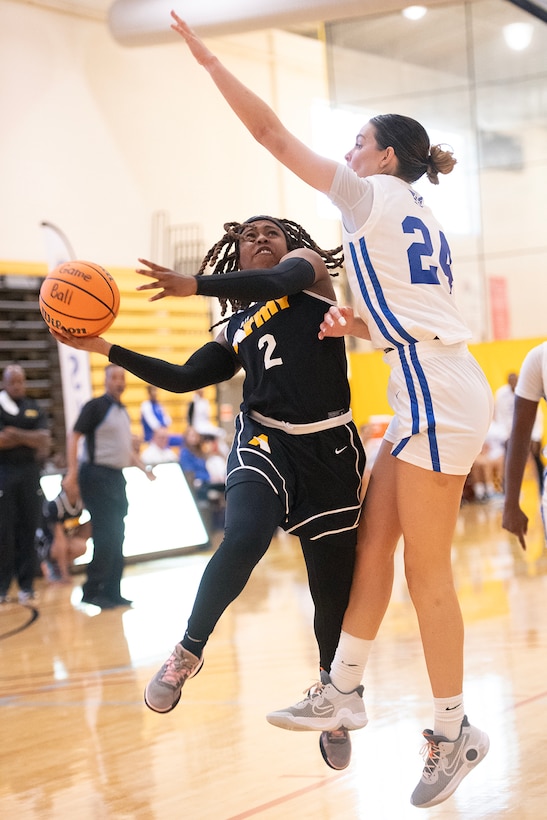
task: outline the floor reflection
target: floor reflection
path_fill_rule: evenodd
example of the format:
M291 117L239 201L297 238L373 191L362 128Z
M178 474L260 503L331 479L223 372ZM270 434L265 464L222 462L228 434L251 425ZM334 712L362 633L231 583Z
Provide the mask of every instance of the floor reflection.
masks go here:
M315 733L283 732L267 724L263 716L271 709L295 701L317 676L317 655L312 626L313 612L298 541L280 533L239 599L225 613L208 643L203 671L185 687L180 705L168 716L148 712L142 701L143 687L182 636L209 551L128 566L121 593L136 602L132 609L102 612L80 605L82 576L75 576L73 587L39 585L39 618L28 627L28 611L16 604L0 608L0 704L3 737L0 805L4 815L33 820L70 816L82 820L102 819L225 820L247 817L336 820L403 820L417 815L407 800L421 772L421 731L431 723L431 700L416 620L404 579L402 545L397 549L394 594L367 668L366 699L370 722L365 731L353 733L353 763L343 774L328 769L321 759ZM545 816L543 759L537 752L544 737L543 715L547 691L546 645L547 563L535 484L524 487L531 522L527 552L501 526L501 499L462 506L453 548L454 571L466 624L466 705L470 718L490 732L492 749L483 764L465 780L452 799L427 812L430 819L457 820L501 817L530 820Z

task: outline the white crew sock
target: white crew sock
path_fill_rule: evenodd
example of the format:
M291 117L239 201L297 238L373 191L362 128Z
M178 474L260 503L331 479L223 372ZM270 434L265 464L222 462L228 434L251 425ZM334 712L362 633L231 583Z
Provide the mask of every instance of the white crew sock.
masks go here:
M353 691L361 682L373 642L353 636L346 632L342 631L330 672L331 681L338 690L345 693Z
M433 733L436 735L441 735L452 741L456 740L460 735L461 725L465 714L464 709L463 694L448 698L434 698L434 726Z

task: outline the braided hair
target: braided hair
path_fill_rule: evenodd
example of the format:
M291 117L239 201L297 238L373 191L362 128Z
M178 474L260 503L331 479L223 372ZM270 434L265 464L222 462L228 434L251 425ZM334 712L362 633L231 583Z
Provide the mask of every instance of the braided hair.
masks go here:
M229 222L224 224L224 235L207 252L196 275L203 275L208 267L212 269L212 275L219 275L240 270L239 245L241 233L248 224L260 220L267 220L278 226L286 238L288 252L300 248L307 248L316 252L323 260L328 270L334 270L343 266L343 247L339 246L330 250L326 250L319 247L307 231L299 224L290 220L263 215L251 217L244 222ZM221 316L225 316L229 302L234 313L249 304L239 300L219 298L221 309ZM228 317L212 327L227 321Z

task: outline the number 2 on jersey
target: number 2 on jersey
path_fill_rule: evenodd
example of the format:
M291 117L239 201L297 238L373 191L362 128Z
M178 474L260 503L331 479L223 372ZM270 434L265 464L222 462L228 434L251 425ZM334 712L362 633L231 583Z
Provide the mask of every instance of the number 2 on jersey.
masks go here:
M415 234L419 232L422 238L421 242L417 241L412 243L407 250L411 279L412 284L440 284L437 272L437 265L427 265L427 260L433 256L434 250L429 230L422 220L413 216L407 216L402 223L402 229L405 234ZM440 248L438 261L452 291L453 276L451 269L451 257L449 245L444 233L440 230Z
M258 349L266 348L264 355L264 367L266 369L283 364L282 358L273 356L276 345L275 337L271 334L266 334L259 339L258 344Z

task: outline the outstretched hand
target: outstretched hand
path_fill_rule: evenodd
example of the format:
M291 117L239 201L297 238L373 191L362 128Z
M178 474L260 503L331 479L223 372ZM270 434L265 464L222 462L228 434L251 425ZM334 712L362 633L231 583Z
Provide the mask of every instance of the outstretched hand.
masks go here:
M344 307L332 306L325 315L323 321L320 325L320 330L318 335L319 339L340 337L352 332L350 328L354 318L352 307Z
M171 11L171 16L175 22L171 24L171 28L181 36L186 42L193 56L200 65L205 65L209 59L213 58L213 54L198 37L192 29L173 11Z
M137 291L155 290L160 289L162 290L150 297L149 301L153 302L168 296L188 297L196 294L197 290L197 283L195 277L190 275L180 273L147 260L139 258L139 262L148 267L135 270L139 274L153 278L155 281L137 287Z

